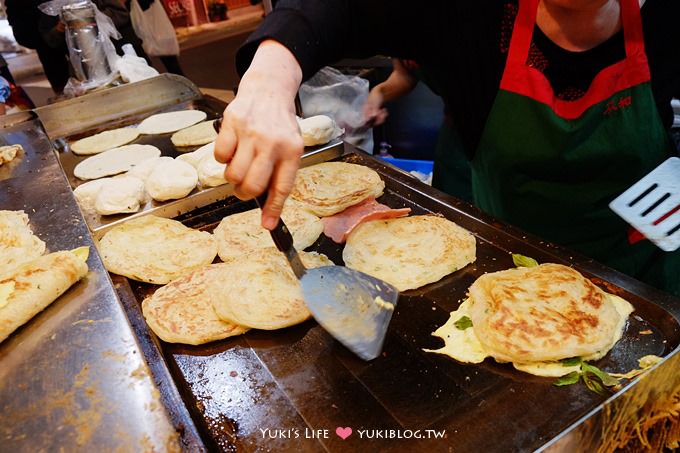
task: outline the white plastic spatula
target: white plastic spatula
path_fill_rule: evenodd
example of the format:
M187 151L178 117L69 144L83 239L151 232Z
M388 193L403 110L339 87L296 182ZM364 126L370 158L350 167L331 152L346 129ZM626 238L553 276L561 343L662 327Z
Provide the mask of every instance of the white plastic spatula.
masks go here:
M610 208L661 249L670 252L680 248L680 158L672 157L665 161L609 204Z

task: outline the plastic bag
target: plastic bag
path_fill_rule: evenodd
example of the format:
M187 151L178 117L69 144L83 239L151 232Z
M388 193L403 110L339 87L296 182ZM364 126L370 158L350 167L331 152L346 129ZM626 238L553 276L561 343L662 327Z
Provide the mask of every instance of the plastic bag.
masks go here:
M356 135L352 131L364 125L363 106L366 101L369 90L369 81L360 77L347 75L332 67L324 67L300 87L299 94L303 115L306 118L316 115L326 115L332 118L340 128L345 130L344 140L371 154L374 146L371 128Z
M130 6L130 15L133 28L138 37L142 40L142 46L145 52L151 56L162 56L179 55L180 51L179 45L174 28L163 7L160 0L155 0L146 11L143 11L139 5L137 0L132 0Z
M119 58L111 39L120 39L121 36L110 17L101 12L93 2L69 0L53 0L37 6L44 14L55 16L59 16L66 26L65 38L69 52L69 60L76 77L70 77L64 89L64 94L68 97L78 96L98 87L107 85L117 78L117 73L113 70ZM85 7L90 5L96 24L83 27L79 25L73 28L69 26L70 20L65 16L64 7L75 3L79 5L81 12L86 10L86 15L90 15L90 10Z
M123 48L124 54L118 61L116 67L123 81L129 83L140 81L158 75L158 71L154 68L148 65L146 59L139 57L131 44L126 44L122 46Z

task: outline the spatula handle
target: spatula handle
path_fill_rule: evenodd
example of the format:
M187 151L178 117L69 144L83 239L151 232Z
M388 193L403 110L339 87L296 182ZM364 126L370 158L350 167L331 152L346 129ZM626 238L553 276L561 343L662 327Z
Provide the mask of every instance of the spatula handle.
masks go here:
M270 233L275 244L280 251L288 255L294 246L293 238L290 232L280 217L275 227ZM265 204L267 198L267 194L266 192L255 198L256 203L261 210Z

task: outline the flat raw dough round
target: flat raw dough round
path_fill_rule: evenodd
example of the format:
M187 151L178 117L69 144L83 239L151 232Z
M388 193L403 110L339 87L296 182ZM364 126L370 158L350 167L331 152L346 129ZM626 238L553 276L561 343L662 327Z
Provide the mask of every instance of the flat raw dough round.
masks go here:
M218 244L218 254L223 261L241 255L249 253L258 249L267 248L275 246L269 232L261 226L261 211L259 208L226 216L212 232ZM323 223L320 218L291 203L285 203L282 217L293 237L294 245L297 250L302 250L310 246L316 241L323 231Z
M44 254L46 249L45 243L34 234L29 225L29 216L23 211L0 210L0 276L9 272L18 267L22 264L32 260Z
M170 282L156 291L142 302L142 311L147 323L156 335L165 342L198 345L245 333L249 328L220 320L216 315L210 297L219 297L219 295L211 295L208 289L208 282L230 277L224 271L226 266L222 263L205 266Z
M419 215L392 219L370 221L361 224L350 233L343 251L343 259L346 266L360 271L390 283L401 291L417 288L435 282L474 261L476 257L476 242L473 235L453 222L442 217L431 215Z
M198 175L196 169L184 161L173 159L173 160L161 163L155 167L146 180L146 190L153 199L159 201L163 201L182 198L188 195L196 186L198 182Z
M291 193L291 197L311 212L318 216L323 217L335 214L370 197L377 198L382 195L385 185L377 172L365 166L343 162L327 162L299 169Z
M101 215L110 215L122 213L131 213L139 211L141 204L145 199L145 190L144 181L139 178L131 176L120 176L122 177L107 178L106 182L102 185L96 197L94 206L97 213Z
M217 137L217 133L214 128L214 119L202 122L181 130L173 134L171 138L172 143L177 147L186 147L204 145L214 141Z
M198 110L184 110L155 114L145 119L139 124L137 128L140 134L162 134L175 132L193 125L204 120L208 116L205 112Z
M189 228L176 220L147 215L114 227L103 236L99 243L99 249L106 268L111 272L136 280L156 284L163 284L213 262L216 255L217 245L210 233Z
M74 169L74 175L78 178L83 180L96 179L101 177L114 175L128 171L136 165L148 159L161 156L161 152L157 147L150 145L132 144L109 150L88 158L79 163Z
M304 302L300 284L284 255L274 247L262 249L230 260L225 264L224 272L225 278L210 280L209 285L214 309L218 317L225 321L248 327L266 330L273 330L288 327L302 322L312 317ZM307 269L334 264L324 255L315 253L300 252L301 259Z
M121 128L104 131L91 136L80 139L73 143L70 148L73 153L80 155L86 155L95 154L127 144L135 140L140 135L136 128L132 127Z
M534 267L521 267L482 275L470 287L470 315L477 337L493 357L501 361L524 363L539 361L555 361L573 357L586 357L610 348L619 328L621 317L609 295L603 291L574 269L560 264L547 263Z

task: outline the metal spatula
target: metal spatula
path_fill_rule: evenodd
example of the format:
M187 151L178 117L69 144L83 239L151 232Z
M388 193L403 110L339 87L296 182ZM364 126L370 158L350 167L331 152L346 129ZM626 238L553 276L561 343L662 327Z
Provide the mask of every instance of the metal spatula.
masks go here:
M278 249L285 254L294 272L300 281L306 305L318 323L336 339L362 359L371 361L380 354L388 326L395 308L399 293L395 287L383 281L358 271L342 266L327 266L311 269L306 269L293 245L293 238L283 221L279 219L277 226L271 233L272 238ZM256 198L258 206L263 207L266 195Z
M610 208L661 249L668 252L680 249L680 158L672 157L665 161L609 204Z

